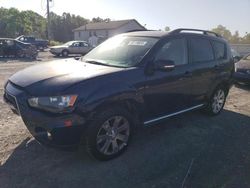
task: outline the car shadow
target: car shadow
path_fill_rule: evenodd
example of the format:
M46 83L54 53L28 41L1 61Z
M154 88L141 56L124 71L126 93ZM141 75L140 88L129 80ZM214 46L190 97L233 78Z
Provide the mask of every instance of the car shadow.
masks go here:
M2 188L17 187L51 187L55 188L60 187L83 187L94 188L107 187L111 188L124 187L181 187L182 183L186 187L250 187L250 182L249 178L250 170L250 117L232 111L224 110L219 116L213 117L209 117L199 112L187 113L150 127L142 127L133 137L128 149L122 156L107 162L100 162L90 158L85 152L79 155L75 152L60 151L42 146L35 141L31 141L25 140L16 147L5 163L0 168L0 180Z

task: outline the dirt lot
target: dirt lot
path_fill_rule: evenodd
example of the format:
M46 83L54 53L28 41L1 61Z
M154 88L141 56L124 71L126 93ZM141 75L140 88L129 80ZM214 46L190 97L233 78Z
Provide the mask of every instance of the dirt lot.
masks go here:
M140 129L140 132L135 135L131 144L126 153L117 159L107 162L99 162L89 158L85 153L81 159L75 152L60 151L42 146L32 139L20 117L13 114L0 97L0 188L21 187L51 187L55 188L60 187L86 187L90 188L113 187L144 187L154 188L162 187L166 188L177 187L182 187L183 180L185 179L185 183L184 187L199 188L203 187L210 188L218 187L229 188L250 188L250 88L241 88L233 87L230 92L224 111L218 117L209 117L199 112L191 112L169 120L159 125ZM0 59L0 95L2 96L4 82L10 75L23 68L34 64L53 59L47 52L42 52L37 62L22 62L18 60L14 60Z

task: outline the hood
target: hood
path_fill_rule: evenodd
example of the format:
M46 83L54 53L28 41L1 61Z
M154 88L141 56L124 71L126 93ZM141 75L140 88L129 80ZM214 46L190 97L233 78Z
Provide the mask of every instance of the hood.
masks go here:
M250 69L250 60L243 60L245 59L241 60L240 61L236 63L236 67L240 69Z
M69 87L79 82L95 77L115 72L121 71L124 69L122 68L111 67L105 66L86 63L72 59L68 59L64 60L60 60L54 61L47 63L43 63L29 67L16 73L8 79L13 83L22 88L32 95L38 95L36 96L47 94L55 94L59 93L63 91Z

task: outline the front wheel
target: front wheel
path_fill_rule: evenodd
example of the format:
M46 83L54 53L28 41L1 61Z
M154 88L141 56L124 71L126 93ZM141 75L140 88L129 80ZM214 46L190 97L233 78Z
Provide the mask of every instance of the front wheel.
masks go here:
M217 88L211 97L208 103L208 105L206 109L207 112L211 115L218 115L222 110L225 104L226 98L226 90L223 88L219 88L221 87Z
M68 50L63 50L62 52L62 56L65 57L67 57L69 53Z
M124 152L128 145L131 135L132 123L132 119L129 113L125 110L118 108L114 109L109 109L102 112L94 119L92 123L90 123L89 128L85 137L87 150L89 154L90 154L95 158L99 160L109 160L118 156Z

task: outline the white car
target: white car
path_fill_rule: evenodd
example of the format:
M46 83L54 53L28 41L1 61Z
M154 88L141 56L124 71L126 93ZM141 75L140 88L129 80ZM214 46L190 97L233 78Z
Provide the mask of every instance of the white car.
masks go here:
M92 48L90 44L87 43L89 42L83 41L70 41L62 45L56 46L50 48L50 52L55 55L58 56L63 55L61 56L66 57L70 54L79 54L83 55L89 52Z

